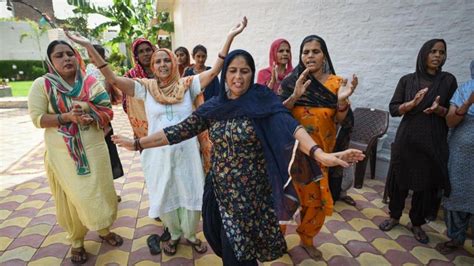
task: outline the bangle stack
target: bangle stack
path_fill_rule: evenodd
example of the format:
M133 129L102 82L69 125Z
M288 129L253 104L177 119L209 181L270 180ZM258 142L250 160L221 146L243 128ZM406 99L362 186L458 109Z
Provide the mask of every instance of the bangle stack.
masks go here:
M310 157L314 159L316 159L315 154L315 153L317 150L317 149L321 148L317 145L313 145L315 146L312 146L309 152Z
M350 105L350 103L348 99L345 100L346 103L343 105L342 106L338 104L337 109L338 112L344 112L348 110Z
M143 151L143 148L140 143L140 137L139 139L138 137L134 139L134 149L135 151L139 151L139 152Z
M226 56L224 56L220 53L218 53L218 57L223 60L225 60Z
M63 125L67 123L62 119L62 115L60 114L57 115L57 120L59 124L59 125Z

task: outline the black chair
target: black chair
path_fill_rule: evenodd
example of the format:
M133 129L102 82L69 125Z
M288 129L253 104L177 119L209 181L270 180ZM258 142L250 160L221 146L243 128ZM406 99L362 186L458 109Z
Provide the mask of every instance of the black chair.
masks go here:
M357 188L362 188L368 160L370 159L371 171L371 178L374 179L375 175L377 144L378 138L384 135L388 129L389 121L389 112L372 108L356 108L354 111L354 127L351 135L350 148L362 150L366 156L364 160L357 163L356 165L354 187Z

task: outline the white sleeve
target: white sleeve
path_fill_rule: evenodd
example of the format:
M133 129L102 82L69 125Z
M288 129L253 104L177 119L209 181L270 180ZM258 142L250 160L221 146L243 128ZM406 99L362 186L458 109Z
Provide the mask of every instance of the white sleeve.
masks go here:
M199 75L195 75L194 74L192 83L189 89L190 91L192 102L193 100L193 103L196 98L201 92L201 88Z
M134 83L135 84L134 89L134 98L145 100L146 94L146 88L139 82L135 80Z

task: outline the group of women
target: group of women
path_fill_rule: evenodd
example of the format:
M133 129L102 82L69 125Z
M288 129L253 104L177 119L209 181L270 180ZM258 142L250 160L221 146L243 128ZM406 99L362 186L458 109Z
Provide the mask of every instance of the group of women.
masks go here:
M231 29L214 65L209 68L204 65L208 51L199 44L193 51L194 65L190 65L189 52L181 46L174 52L164 48L157 48L142 37L133 43L135 67L123 77L117 76L90 42L82 36L67 34L71 40L87 49L90 58L109 85L123 92L123 105L133 129L133 139L117 135L111 136L114 143L127 149L139 151L150 200L149 217L159 217L169 232L169 237L148 238L151 253L160 253L160 246L166 255L175 255L181 237L199 253L207 252L207 246L196 237L197 226L202 215L204 235L215 253L221 257L225 265L258 265L257 261L275 260L286 252L285 225L299 211L302 220L297 229L303 249L314 259L321 259L321 252L314 247L314 238L333 209L328 167L340 166L346 167L365 158L361 151L350 149L335 152L338 123L352 119L349 98L357 85L357 76L350 83L336 75L325 41L316 35L306 36L300 47L299 64L294 69L291 64L291 49L288 41L279 38L271 46L269 67L261 70L255 83L256 69L252 56L244 50L229 51L233 39L245 29L247 22L245 17L237 26ZM122 238L108 229L116 218L117 202L110 165L102 162L110 160L103 136L113 115L107 91L93 76L84 74L79 55L67 42L55 41L47 49L49 73L35 81L29 96L29 107L32 120L37 127L45 128L46 155L45 164L52 191L56 201L58 222L67 232L72 244L72 263L84 263L88 259L82 243L87 230L97 230L102 239L114 246L122 245ZM212 149L208 145L208 167L203 167L205 160L204 143L212 143ZM431 106L424 113L440 112L436 106ZM463 214L453 215L457 222ZM220 83L216 76L221 72Z

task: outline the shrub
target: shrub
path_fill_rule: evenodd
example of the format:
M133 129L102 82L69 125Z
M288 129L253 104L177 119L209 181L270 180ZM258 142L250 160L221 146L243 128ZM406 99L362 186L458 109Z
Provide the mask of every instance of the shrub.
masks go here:
M16 80L19 77L23 80L31 80L35 79L40 76L41 76L46 72L43 68L42 61L36 60L0 60L0 78L7 78L11 80L14 79ZM23 71L23 73L20 77L19 75L19 71ZM16 69L13 68L13 65L15 65Z

